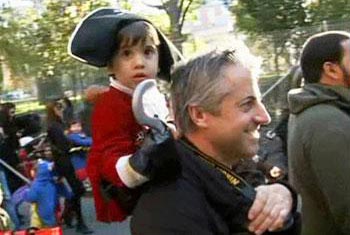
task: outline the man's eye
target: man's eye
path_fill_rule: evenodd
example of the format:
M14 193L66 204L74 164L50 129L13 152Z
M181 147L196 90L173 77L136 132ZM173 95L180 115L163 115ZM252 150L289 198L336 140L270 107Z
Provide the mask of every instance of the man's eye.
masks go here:
M249 112L247 111L251 110L254 105L254 101L250 100L252 101L247 101L241 104L240 106L244 112Z

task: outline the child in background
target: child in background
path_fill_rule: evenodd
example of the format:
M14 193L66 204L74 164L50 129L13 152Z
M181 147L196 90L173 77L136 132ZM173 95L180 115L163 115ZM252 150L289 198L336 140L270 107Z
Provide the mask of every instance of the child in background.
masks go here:
M43 159L38 159L36 167L33 171L34 179L32 183L25 193L24 196L24 200L31 203L36 204L32 207L34 215L38 215L38 218L32 220L32 225L39 228L46 227L52 227L57 226L58 222L57 213L60 208L59 205L59 197L61 196L69 198L72 197L72 193L64 187L64 185L58 181L57 176L54 170L54 163L51 161L52 157L51 147L48 144L43 147Z
M2 208L3 196L2 186L0 182L0 231L7 231L13 229L13 226L10 217L6 211Z
M70 151L71 155L70 156L72 165L73 165L77 178L82 181L85 188L91 191L91 186L87 176L86 168L87 164L87 153L92 143L92 138L88 136L83 132L81 122L76 120L70 121L67 137L72 142L74 147Z

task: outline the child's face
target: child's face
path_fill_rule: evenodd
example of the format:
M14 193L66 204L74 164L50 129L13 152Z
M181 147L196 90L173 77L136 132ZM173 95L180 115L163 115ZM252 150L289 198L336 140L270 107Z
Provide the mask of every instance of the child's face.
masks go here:
M82 131L82 127L80 123L73 123L75 124L71 124L70 127L70 132L74 133L78 133Z
M137 44L133 46L125 45L122 43L120 48L118 52L113 59L112 64L109 69L109 72L115 75L119 82L125 86L133 89L141 82L146 79L155 78L157 74L158 70L158 51L157 46L153 43L151 39L147 38L146 42L143 44L141 41Z
M53 156L51 147L48 145L46 146L45 146L43 150L44 152L44 157L48 160L53 160Z

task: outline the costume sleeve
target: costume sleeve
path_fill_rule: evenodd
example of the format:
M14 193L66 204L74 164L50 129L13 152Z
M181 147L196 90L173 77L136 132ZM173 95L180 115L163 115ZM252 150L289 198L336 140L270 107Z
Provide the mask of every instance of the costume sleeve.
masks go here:
M126 186L130 188L134 188L148 181L148 177L145 176L139 173L130 165L129 160L132 155L128 155L122 157L118 159L115 167L118 174L121 180Z
M33 186L31 187L30 188L25 191L27 192L25 192L23 197L25 201L30 202L36 202L38 199L38 193Z
M92 138L90 137L82 137L78 134L69 134L68 137L69 139L74 145L87 147L91 146L92 142Z
M327 202L329 202L329 208L337 226L346 235L350 230L350 186L349 182L350 174L350 132L349 134L350 125L348 120L337 119L333 117L333 120L328 122L320 128L316 128L310 142L310 147L309 145L311 167L323 193Z
M93 135L93 145L91 153L90 151L89 165L100 165L99 169L95 169L101 173L102 178L116 186L132 186L123 181L123 176L120 176L117 170L123 168L124 172L128 173L130 169L127 164L128 155L133 154L138 148L137 143L138 133L142 134L141 126L138 125L135 120L131 108L131 98L127 95L118 92L118 91L113 90L104 95L95 105L92 119Z

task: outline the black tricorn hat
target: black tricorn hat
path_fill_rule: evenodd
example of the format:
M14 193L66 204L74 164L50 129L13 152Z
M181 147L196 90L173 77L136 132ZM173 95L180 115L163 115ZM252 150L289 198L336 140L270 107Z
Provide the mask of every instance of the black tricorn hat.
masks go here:
M108 62L111 58L115 50L116 36L121 29L130 24L137 21L145 21L153 25L150 21L138 15L122 11L116 8L99 8L89 14L78 24L70 38L68 46L68 52L71 56L80 61L97 67L106 67ZM176 48L157 27L155 27L160 41L159 50L159 70L158 77L166 81L170 81L170 74L172 66L178 61L183 59L182 55Z

